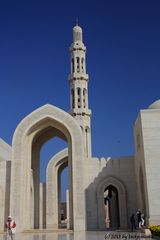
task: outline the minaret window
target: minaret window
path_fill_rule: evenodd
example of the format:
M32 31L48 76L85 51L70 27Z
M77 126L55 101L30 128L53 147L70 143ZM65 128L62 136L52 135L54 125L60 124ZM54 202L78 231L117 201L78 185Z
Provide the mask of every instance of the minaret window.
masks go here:
M79 74L80 70L80 59L81 58L77 57L77 71Z
M81 106L80 97L81 99L81 89L79 88L77 88L78 102L78 108L82 107Z
M75 104L74 95L74 90L72 88L71 92L71 96L72 108L75 108Z
M79 97L80 95L80 90L82 89L78 88L77 89L77 93Z
M75 71L74 58L72 58L72 73L76 72Z
M83 107L86 108L86 89L83 89Z
M82 72L84 72L84 58L81 59Z

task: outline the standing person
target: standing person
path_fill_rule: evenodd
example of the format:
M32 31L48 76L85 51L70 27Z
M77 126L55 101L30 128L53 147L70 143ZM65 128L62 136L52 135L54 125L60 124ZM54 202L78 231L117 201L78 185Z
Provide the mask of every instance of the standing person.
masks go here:
M5 224L5 226L7 230L7 239L9 239L13 240L13 236L15 233L16 228L16 224L14 220L13 221L11 216L8 216L7 220Z
M130 218L131 226L131 227L132 233L134 229L136 229L135 216L135 214L132 214Z
M141 220L140 225L141 223L141 228L144 228L144 214L141 214Z
M138 228L141 228L141 214L142 214L140 210L139 208L137 212Z

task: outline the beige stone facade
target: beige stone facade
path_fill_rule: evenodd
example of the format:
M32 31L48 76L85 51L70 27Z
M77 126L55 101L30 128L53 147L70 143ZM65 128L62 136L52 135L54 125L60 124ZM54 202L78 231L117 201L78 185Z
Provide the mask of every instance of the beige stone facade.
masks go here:
M71 72L69 76L70 92L70 114L52 105L47 104L34 111L23 119L16 128L13 136L12 147L0 139L0 224L0 228L3 232L5 218L11 214L17 222L17 230L21 232L32 229L59 229L61 222L61 210L65 210L66 225L67 229L72 229L78 231L103 229L125 229L129 227L129 221L131 214L139 208L145 213L145 219L147 224L160 224L160 186L158 183L160 179L159 171L160 167L160 150L159 146L160 140L160 105L159 101L151 105L149 109L141 110L135 124L135 139L136 151L134 156L114 158L96 158L92 157L91 131L91 113L88 102L88 75L86 72L86 48L83 42L82 29L78 26L73 27L73 42L70 48L71 60ZM46 172L46 183L40 183L40 151L43 145L50 139L55 137L59 137L68 143L68 148L63 150L52 157L48 164ZM63 209L60 200L60 193L61 189L60 178L62 172L68 165L69 187L67 191L66 203L63 203Z

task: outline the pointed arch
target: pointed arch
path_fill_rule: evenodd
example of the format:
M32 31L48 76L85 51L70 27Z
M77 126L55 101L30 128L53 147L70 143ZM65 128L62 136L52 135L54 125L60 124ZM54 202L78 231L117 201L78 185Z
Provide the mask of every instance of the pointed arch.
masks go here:
M58 217L59 219L58 212L58 200L59 202L58 195L58 186L59 188L58 179L58 175L59 169L63 166L67 166L68 164L68 150L67 148L63 150L62 150L52 157L47 166L46 184L47 192L46 200L47 204L47 216L46 214L47 226L49 228L54 228L58 226Z
M69 165L70 173L71 191L70 195L73 212L72 217L72 224L71 228L74 228L74 230L85 230L85 215L84 186L82 181L83 177L83 170L84 150L82 132L79 125L77 123L69 114L60 109L49 104L48 104L41 107L34 111L22 120L16 129L13 138L12 159L11 192L11 203L10 205L11 213L17 221L17 225L20 231L31 228L30 217L30 180L30 176L32 156L32 145L35 139L36 138L42 136L43 131L54 129L57 131L61 138L65 138L68 143L69 149ZM81 202L78 200L81 199Z
M100 181L97 186L97 205L98 221L99 229L105 229L105 223L104 218L105 220L104 207L104 190L111 185L112 186L116 189L117 189L118 195L119 212L120 220L120 228L122 229L127 228L127 208L126 195L126 191L124 186L122 182L116 178L111 176L110 176Z

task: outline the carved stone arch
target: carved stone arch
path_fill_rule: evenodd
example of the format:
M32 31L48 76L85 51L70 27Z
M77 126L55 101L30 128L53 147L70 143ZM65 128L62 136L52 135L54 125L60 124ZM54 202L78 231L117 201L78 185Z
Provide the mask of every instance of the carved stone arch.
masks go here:
M78 100L77 104L78 108L79 108L83 107L81 105L81 99L82 101L81 96L82 98L81 93L81 88L79 87L76 88L77 94L77 102Z
M111 176L112 177L108 177L100 181L97 186L97 205L98 221L98 225L99 229L105 229L105 223L104 218L105 220L104 205L104 190L110 185L117 189L118 195L119 212L120 222L120 228L122 229L127 228L127 207L126 194L126 190L122 182L116 178Z
M46 194L46 199L47 205L46 203L47 209L46 220L47 224L47 228L58 228L58 217L59 219L58 212L58 201L59 203L58 189L59 185L58 180L58 175L59 169L63 166L67 166L68 164L68 149L66 148L58 153L52 157L47 166L46 180L46 184L47 192L46 190L47 196Z
M82 57L81 60L81 67L83 73L84 71L84 57Z
M72 215L71 228L74 228L74 230L85 230L86 226L85 221L85 203L83 179L83 173L84 149L82 132L79 126L72 116L60 109L48 104L41 107L34 111L22 120L16 129L13 137L12 152L11 185L11 198L10 207L11 213L15 218L17 222L18 230L21 231L31 228L30 217L30 180L32 156L32 145L34 141L37 136L42 134L42 132L51 129L56 129L59 133L63 135L68 142L69 152L69 156L68 163L69 161L70 181L70 195L71 203L73 211Z
M90 129L89 126L86 126L85 128L85 132L88 133L90 133Z
M83 133L84 129L83 126L80 126Z

